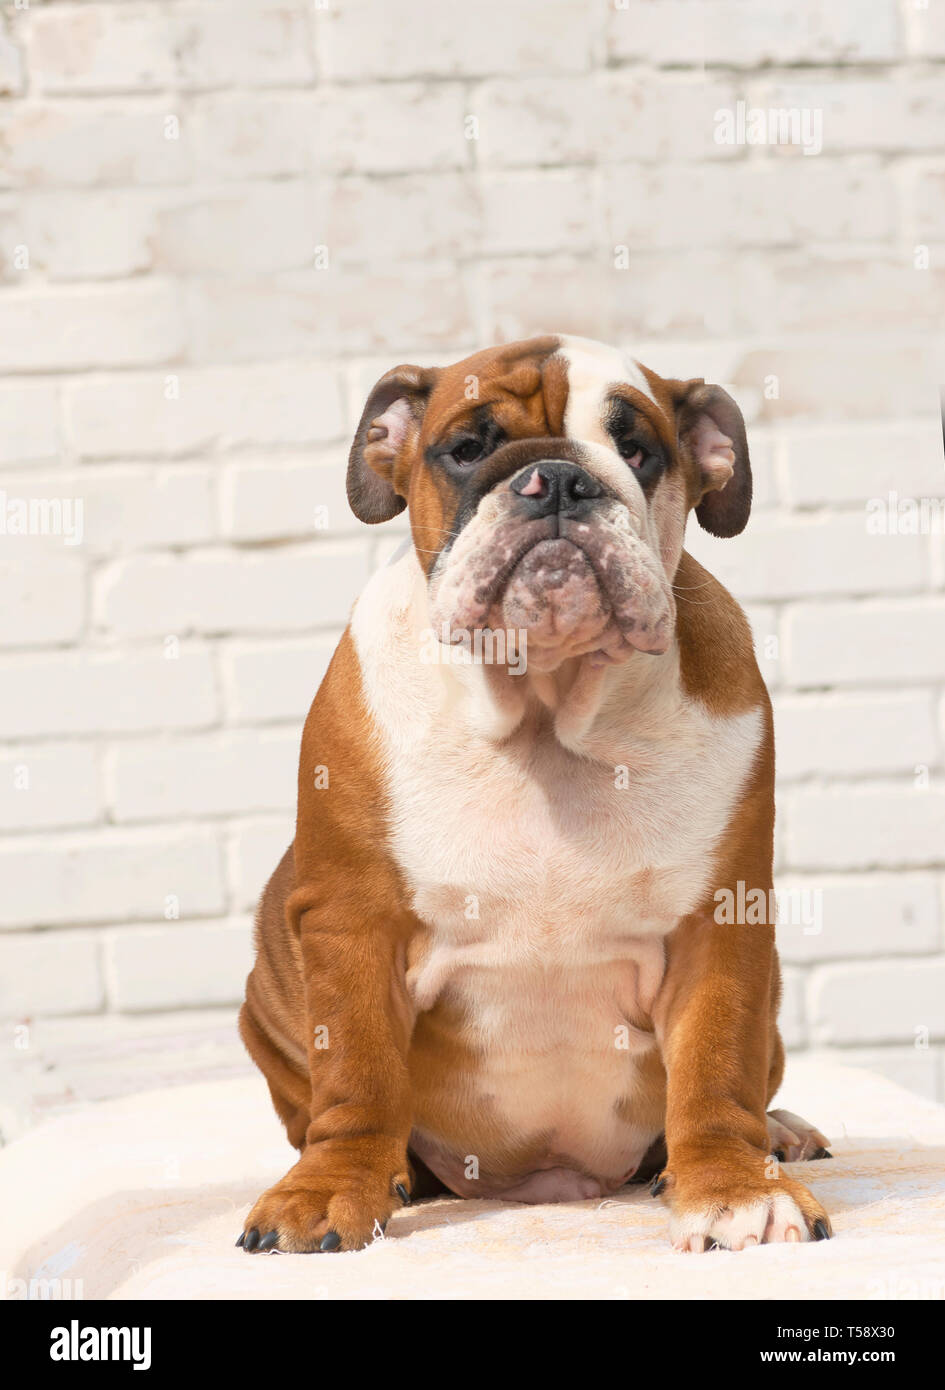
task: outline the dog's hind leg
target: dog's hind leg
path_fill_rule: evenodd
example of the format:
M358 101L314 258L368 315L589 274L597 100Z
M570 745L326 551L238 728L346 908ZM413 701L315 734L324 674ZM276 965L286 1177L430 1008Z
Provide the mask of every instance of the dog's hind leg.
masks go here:
M768 1111L766 1117L770 1151L782 1162L817 1160L832 1157L827 1147L828 1139L811 1124L792 1112L782 1109ZM769 1074L768 1103L773 1098L781 1084L784 1068L784 1048L779 1032L774 1028L771 1069Z

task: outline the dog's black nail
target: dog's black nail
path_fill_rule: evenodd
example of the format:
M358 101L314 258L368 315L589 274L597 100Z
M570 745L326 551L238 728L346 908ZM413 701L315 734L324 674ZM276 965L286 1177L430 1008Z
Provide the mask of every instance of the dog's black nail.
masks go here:
M831 1159L833 1156L831 1152L822 1146L811 1155L811 1160Z
M260 1252L271 1250L277 1244L279 1237L278 1229L269 1231L262 1239L259 1244L258 1248Z
M251 1253L255 1251L259 1243L260 1238L258 1228L253 1227L248 1233L245 1240L244 1247L246 1251Z
M395 1186L395 1191L405 1205L410 1204L411 1199L410 1194L405 1185L401 1183L397 1183Z
M830 1234L826 1224L821 1218L814 1222L814 1235L816 1240L819 1241L830 1239Z
M240 1234L235 1244L238 1247L243 1247L246 1233L243 1230Z
M321 1241L320 1247L320 1251L333 1251L338 1249L341 1245L341 1238L336 1231L328 1231Z
M658 1197L665 1189L667 1182L665 1175L660 1174L655 1177L650 1187L651 1196Z
M772 1155L778 1162L782 1163L786 1161L785 1152L783 1149L773 1150Z

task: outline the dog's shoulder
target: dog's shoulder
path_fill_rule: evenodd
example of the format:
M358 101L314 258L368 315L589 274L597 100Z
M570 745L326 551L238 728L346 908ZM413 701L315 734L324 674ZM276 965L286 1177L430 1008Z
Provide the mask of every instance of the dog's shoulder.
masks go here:
M673 583L677 607L676 632L680 656L680 677L686 694L698 700L717 716L736 715L751 709L770 709L770 700L755 657L753 634L746 614L725 586L684 550Z

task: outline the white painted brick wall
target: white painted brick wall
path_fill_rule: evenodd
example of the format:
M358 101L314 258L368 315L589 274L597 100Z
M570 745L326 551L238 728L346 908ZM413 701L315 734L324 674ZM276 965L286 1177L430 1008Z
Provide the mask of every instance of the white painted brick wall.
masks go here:
M371 533L348 514L342 482L347 443L370 382L398 360L446 361L495 338L557 328L621 341L658 370L728 383L748 415L756 470L756 516L743 538L722 543L690 527L690 546L746 603L779 727L778 884L816 907L816 921L783 920L784 1032L791 1047L835 1050L945 1099L945 536L870 533L867 500L945 496L939 396L945 373L945 0L792 0L482 0L78 0L38 0L3 10L0 53L0 492L7 498L83 500L83 539L0 535L0 1012L14 1018L149 1015L234 1005L248 964L252 905L291 834L299 727L360 584L404 532L404 519ZM739 102L803 107L822 116L822 151L718 143L715 115Z

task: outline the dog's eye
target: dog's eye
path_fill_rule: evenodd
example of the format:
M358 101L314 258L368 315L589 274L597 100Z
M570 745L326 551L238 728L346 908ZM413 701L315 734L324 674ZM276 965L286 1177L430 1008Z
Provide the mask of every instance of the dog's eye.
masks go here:
M450 455L459 464L471 464L481 459L485 450L481 441L474 437L467 437L450 449Z
M636 469L642 468L650 456L645 448L637 440L630 438L618 442L617 448L619 453L628 463L632 467Z

